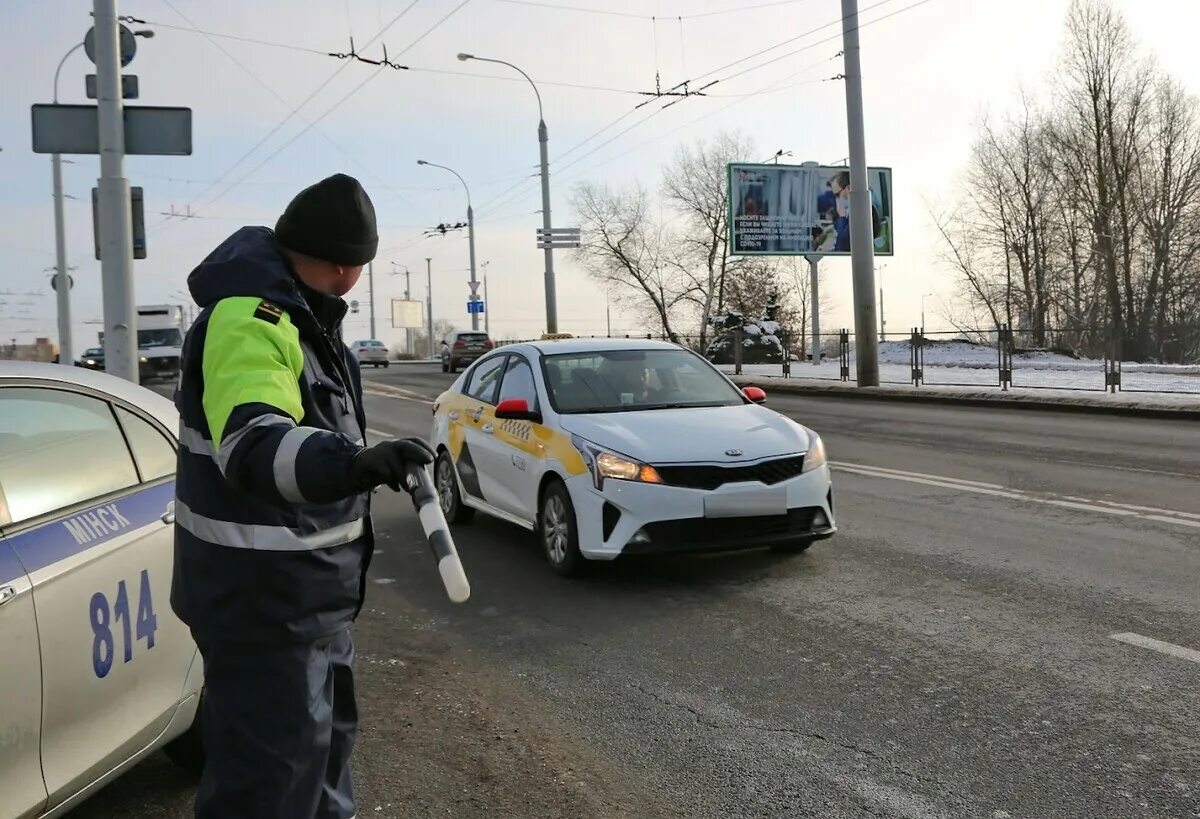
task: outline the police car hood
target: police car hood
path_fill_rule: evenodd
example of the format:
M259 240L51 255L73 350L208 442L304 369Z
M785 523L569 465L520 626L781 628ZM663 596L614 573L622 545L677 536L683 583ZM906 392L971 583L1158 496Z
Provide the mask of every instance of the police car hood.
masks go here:
M590 414L567 414L560 416L563 429L599 446L636 459L654 464L749 461L804 452L809 448L810 435L802 425L766 408L752 403L734 406L633 411Z
M260 297L286 308L307 308L305 302L274 239L273 233L269 228L249 226L239 229L218 246L193 270L188 279L189 292L202 309L226 297Z

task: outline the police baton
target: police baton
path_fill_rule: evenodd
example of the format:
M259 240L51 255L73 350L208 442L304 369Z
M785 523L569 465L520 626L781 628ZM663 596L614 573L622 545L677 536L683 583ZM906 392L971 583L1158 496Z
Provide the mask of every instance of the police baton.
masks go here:
M405 487L409 493L438 566L438 570L448 596L453 603L464 603L470 597L470 586L454 544L446 521L440 506L433 482L426 468L422 466L410 465L406 468Z

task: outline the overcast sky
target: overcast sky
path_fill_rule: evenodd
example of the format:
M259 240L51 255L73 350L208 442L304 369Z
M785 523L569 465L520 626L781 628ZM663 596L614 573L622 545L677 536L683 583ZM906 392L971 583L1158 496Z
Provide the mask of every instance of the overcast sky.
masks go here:
M194 110L194 154L189 157L130 157L126 176L145 191L149 258L135 262L137 303L179 302L188 272L223 238L242 224L272 224L295 191L339 170L359 177L375 200L382 244L375 268L378 336L393 341L386 304L405 288L392 263L411 268L413 297L425 297L425 257L432 257L435 316L466 325L467 261L465 234L423 239L425 226L465 219L465 195L452 175L416 164L417 158L448 165L466 177L476 207L477 257L488 273L492 335L530 337L543 331L542 256L535 246L538 212L536 104L530 87L502 67L456 61L460 50L514 62L540 83L550 141L554 225L570 226L569 187L583 178L657 188L661 168L680 144L722 129L739 129L754 138L761 160L782 149L794 154L784 161L834 161L846 156L844 88L833 76L841 72L839 3L825 0L548 0L542 5L496 0L142 0L120 3L119 12L144 19L155 32L126 71L140 76L141 104L189 106ZM954 290L949 273L940 266L925 203L951 200L981 114L1011 108L1020 83L1037 91L1055 66L1068 0L926 0L861 0L868 162L894 168L896 256L880 260L889 330L916 325L923 292L932 327L937 304ZM55 65L88 30L91 3L84 0L0 0L0 292L0 338L56 335L48 272L54 261L50 160L30 149L29 105L51 101ZM93 256L90 192L98 174L98 158L78 155L64 170L69 263L73 266L76 350L95 343L99 306L99 264ZM1144 47L1194 93L1200 93L1200 0L1115 0ZM560 330L583 335L605 330L605 296L563 251L557 257ZM705 98L690 98L665 110L654 101L576 150L569 151L645 99L629 92L653 90L657 71L665 88L687 78L722 79ZM830 329L850 322L849 261L825 261L835 307L821 323ZM60 102L84 102L84 76L93 68L80 50L62 67ZM325 56L348 51L350 34L365 57L390 59L423 71L393 71ZM364 307L348 326L348 337L366 337L366 276L353 295ZM291 49L195 34L192 29L295 46ZM614 332L640 328L636 319L613 311ZM813 33L724 70L717 69L807 32ZM547 4L605 10L608 14L558 10ZM783 59L733 77L776 56Z

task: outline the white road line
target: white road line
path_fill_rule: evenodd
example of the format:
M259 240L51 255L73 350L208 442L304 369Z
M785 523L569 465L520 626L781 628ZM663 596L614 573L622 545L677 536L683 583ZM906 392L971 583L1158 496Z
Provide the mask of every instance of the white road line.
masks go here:
M1110 639L1131 645L1155 651L1177 658L1200 664L1200 651L1184 647L1133 633L1116 633L1109 635Z
M863 476L902 481L1021 501L1108 515L1134 518L1200 529L1200 522L1194 514L1067 496L1043 495L1017 489L1006 488L999 485L858 464L830 462L836 470Z

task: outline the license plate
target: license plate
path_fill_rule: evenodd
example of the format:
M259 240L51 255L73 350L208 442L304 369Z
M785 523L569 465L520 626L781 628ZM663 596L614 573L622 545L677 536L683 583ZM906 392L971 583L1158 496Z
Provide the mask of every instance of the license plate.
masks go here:
M787 495L786 488L767 488L761 490L738 492L727 492L711 495L704 499L704 514L708 518L755 517L787 514Z

